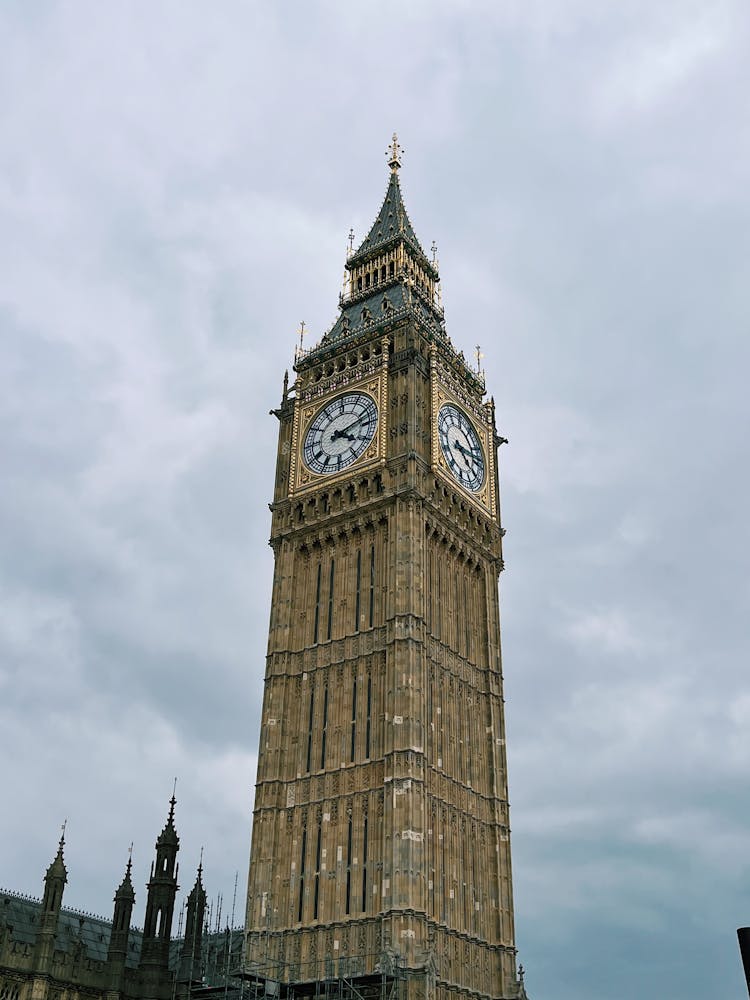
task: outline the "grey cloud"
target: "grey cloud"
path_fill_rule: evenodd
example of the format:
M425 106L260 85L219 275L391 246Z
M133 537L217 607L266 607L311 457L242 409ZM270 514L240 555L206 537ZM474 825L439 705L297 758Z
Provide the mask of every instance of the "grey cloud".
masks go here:
M136 882L142 887L176 773L185 871L204 844L211 891L243 895L270 593L267 505L274 473L276 406L302 318L316 337L334 320L349 225L362 234L378 209L387 182L383 152L394 127L406 148L402 181L411 218L425 244L437 238L449 332L468 357L479 342L507 445L501 451L507 571L501 577L518 940L533 997L738 996L743 988L732 928L750 919L747 855L747 496L748 138L738 96L747 91L748 14L740 3L609 6L572 0L563 4L433 4L271 8L258 4L7 5L0 16L3 133L0 142L0 448L0 752L11 808L0 816L0 883L38 891L64 815L69 816L70 903L108 913L130 839L136 840Z

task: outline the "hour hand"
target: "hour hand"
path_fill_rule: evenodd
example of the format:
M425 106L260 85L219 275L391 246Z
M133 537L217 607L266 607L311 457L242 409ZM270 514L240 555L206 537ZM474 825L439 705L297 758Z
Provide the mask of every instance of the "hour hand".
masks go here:
M354 441L355 437L346 430L334 430L331 436L332 441L335 441L341 438L345 438L350 441Z
M475 449L471 448L468 449L461 445L460 442L456 441L454 446L466 457L476 462L480 457L478 453Z

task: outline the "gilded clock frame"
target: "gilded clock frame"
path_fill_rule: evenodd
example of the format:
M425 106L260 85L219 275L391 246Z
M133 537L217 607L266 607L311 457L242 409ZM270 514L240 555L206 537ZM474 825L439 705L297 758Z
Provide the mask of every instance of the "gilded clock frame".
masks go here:
M433 360L432 371L432 412L431 459L433 472L437 472L464 496L493 518L497 516L496 475L496 453L494 443L494 429L490 404L468 398L460 390L458 385L454 386L449 383L453 380L443 371L439 371ZM466 414L475 430L484 452L485 464L485 478L482 487L476 491L471 491L454 477L440 448L438 423L440 410L447 404L451 404Z
M290 496L317 488L325 484L333 484L382 464L385 460L387 433L387 354L384 367L380 364L375 372L361 373L342 379L322 392L301 391L296 399L292 435L290 479ZM362 393L371 397L377 409L378 423L375 435L364 452L355 462L338 472L318 474L309 469L304 461L304 443L307 432L314 418L325 405L342 395L352 393Z

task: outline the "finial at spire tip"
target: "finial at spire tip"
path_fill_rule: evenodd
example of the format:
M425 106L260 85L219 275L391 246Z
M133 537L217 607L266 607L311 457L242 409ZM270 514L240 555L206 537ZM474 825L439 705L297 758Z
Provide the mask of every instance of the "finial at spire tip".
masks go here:
M404 151L398 141L397 133L393 132L391 147L386 151L386 155L390 157L388 162L392 173L396 174L401 165L401 156Z

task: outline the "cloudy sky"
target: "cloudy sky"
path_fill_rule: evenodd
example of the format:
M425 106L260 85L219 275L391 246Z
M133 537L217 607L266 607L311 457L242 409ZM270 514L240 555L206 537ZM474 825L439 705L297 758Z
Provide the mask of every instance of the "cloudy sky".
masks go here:
M750 10L744 0L676 0L356 3L4 2L0 15L0 886L36 894L67 816L68 904L107 915L132 839L139 924L153 847L176 774L183 885L188 888L203 844L208 888L229 916L238 871L237 920L243 910L272 562L267 544L276 426L267 411L277 404L301 319L316 340L334 320L349 227L362 238L379 208L388 178L384 150L395 128L405 149L401 186L422 244L438 243L449 334L468 355L479 342L507 447L501 450L507 572L501 577L518 942L532 1000L619 1000L647 996L729 1000L745 993L733 931L750 920L750 718L748 538L748 318L750 314Z

